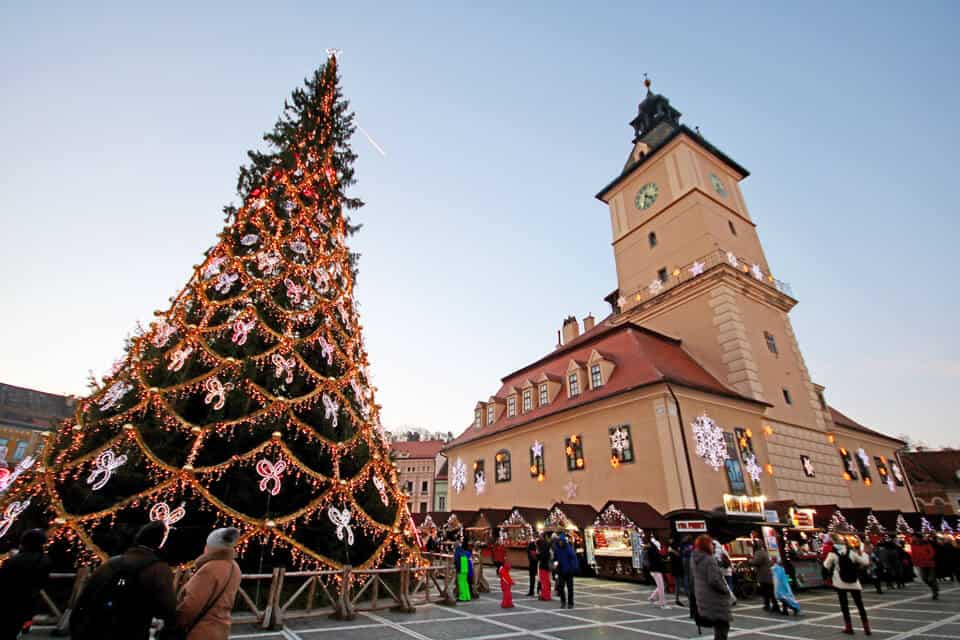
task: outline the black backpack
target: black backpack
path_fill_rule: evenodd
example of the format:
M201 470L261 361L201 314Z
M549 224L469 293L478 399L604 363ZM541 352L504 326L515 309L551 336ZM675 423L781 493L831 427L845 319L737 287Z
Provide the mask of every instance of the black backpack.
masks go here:
M842 554L838 554L838 570L840 579L844 582L849 583L857 582L859 577L859 573L856 566L850 557L849 551Z
M69 623L71 636L74 640L100 639L112 637L112 632L128 631L141 618L146 595L139 579L141 572L161 560L156 557L151 557L139 562L131 562L120 555L108 560L102 574L91 579L78 599L76 607L71 614Z

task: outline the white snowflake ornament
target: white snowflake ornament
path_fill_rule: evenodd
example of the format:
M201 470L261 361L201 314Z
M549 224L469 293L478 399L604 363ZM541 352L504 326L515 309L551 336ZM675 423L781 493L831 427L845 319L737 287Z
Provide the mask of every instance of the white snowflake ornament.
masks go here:
M625 430L618 427L610 434L611 446L618 453L622 455L623 451L630 448L629 434Z
M702 414L692 424L696 445L696 454L700 457L717 472L723 466L726 459L726 445L723 434L723 430L706 414Z
M458 494L462 492L466 485L467 471L467 467L462 459L458 458L451 468L452 475L451 479L451 483L454 489Z
M745 460L746 471L753 481L754 483L759 482L762 474L762 469L757 462L755 455L749 454Z
M480 471L475 474L474 482L476 494L480 495L484 493L486 485L485 476L484 472Z

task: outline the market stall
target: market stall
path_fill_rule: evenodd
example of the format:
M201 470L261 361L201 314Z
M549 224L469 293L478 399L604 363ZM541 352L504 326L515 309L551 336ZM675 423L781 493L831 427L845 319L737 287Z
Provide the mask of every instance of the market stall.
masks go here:
M477 552L486 551L494 539L494 536L499 534L499 526L510 514L510 510L502 509L487 508L478 511L475 518L464 526L464 538Z
M543 530L549 533L565 533L568 537L576 552L581 565L581 575L586 575L591 572L590 566L595 564L587 559L594 557L592 526L597 517L598 513L590 504L570 504L557 502L550 508L545 520ZM591 530L591 535L586 535L587 530Z
M512 566L524 568L528 566L527 545L538 536L538 531L543 529L547 514L545 509L515 506L510 512L507 518L499 525L500 539L506 548L506 558Z
M456 510L450 512L446 520L441 526L441 537L446 546L450 546L463 540L464 530L464 522L470 522L476 517L476 513L470 511Z
M586 535L592 536L593 558L590 557L590 544L587 543L587 562L593 565L598 575L603 577L641 581L646 579L642 567L642 542L645 536L654 535L666 539L671 524L646 502L607 501L599 512L590 529L586 531Z
M783 530L784 544L784 552L790 564L795 588L801 589L818 587L824 585L820 561L821 534L822 530L815 525L815 509L796 506L790 506L787 512L787 527Z
M449 516L449 512L428 512L426 513L416 513L412 514L412 518L422 539L425 543L430 536L440 538L441 528L437 523L444 524Z

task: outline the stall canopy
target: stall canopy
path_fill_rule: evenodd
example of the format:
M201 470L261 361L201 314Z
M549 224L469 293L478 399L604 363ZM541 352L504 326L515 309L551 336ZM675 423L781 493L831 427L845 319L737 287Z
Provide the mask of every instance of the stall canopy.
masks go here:
M471 521L465 522L465 528L474 530L479 529L487 529L492 530L499 527L502 522L508 518L511 510L494 508L485 508L476 512L476 517Z
M616 520L623 516L636 527L648 531L669 529L670 525L669 521L647 503L615 500L610 500L603 506L594 522L594 526L599 526L610 521Z
M542 528L546 520L548 513L546 509L530 507L515 506L508 517L508 521L511 518L518 518L521 524L529 524L535 534L539 528Z
M884 529L889 532L895 532L897 527L897 522L898 516L902 513L898 510L881 510L872 512Z
M509 513L508 517L499 524L502 539L508 544L518 545L527 543L537 535L538 526L542 527L547 515L547 511L543 509L515 506Z
M765 522L760 518L745 516L729 515L721 509L710 511L683 509L669 512L663 515L672 522L683 521L702 520L706 522L707 531L713 538L722 543L726 543L737 538L745 537L764 526L782 527L782 525Z
M598 514L597 510L590 505L586 504L575 504L563 503L557 502L551 508L546 519L546 528L551 529L568 529L572 527L581 531L591 526L596 519Z
M868 521L868 516L872 513L872 509L867 507L868 508L845 508L841 511L849 524L858 532L866 532Z
M446 523L449 516L449 512L429 512L425 513L413 513L412 516L414 522L418 529L422 531L432 529L440 530L442 526Z

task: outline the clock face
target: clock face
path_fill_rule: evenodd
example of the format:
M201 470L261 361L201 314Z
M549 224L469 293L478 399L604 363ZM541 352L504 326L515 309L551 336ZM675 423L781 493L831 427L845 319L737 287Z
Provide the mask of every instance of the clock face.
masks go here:
M715 191L721 196L726 196L727 192L722 182L719 177L715 174L710 173L710 179L711 183Z
M655 203L659 192L658 186L654 183L647 183L640 188L636 194L635 203L636 208L642 210L648 209L650 207Z

